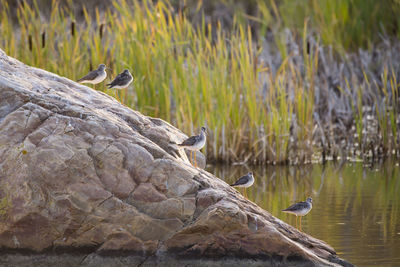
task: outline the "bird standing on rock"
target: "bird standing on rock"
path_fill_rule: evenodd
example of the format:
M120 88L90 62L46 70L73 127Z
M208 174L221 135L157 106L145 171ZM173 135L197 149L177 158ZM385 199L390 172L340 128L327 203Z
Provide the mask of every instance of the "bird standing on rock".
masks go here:
M199 135L192 136L185 140L180 144L178 144L179 147L189 149L190 151L190 161L192 158L192 154L194 150L194 166L197 167L196 156L196 151L197 151L201 150L204 146L206 142L206 129L205 127L201 127L201 131Z
M77 82L82 83L90 83L95 85L103 81L107 77L106 68L105 64L100 64L96 70L91 71L86 75L78 80Z
M282 210L283 212L292 214L296 215L296 229L297 227L297 217L300 216L300 232L301 230L301 218L306 215L311 211L312 207L312 198L310 197L309 196L306 200L306 201L296 203L292 205L286 209Z
M115 78L111 83L107 84L108 87L109 85L109 89L126 89L133 80L133 77L127 68L122 73L118 74ZM118 93L116 93L117 97L118 102ZM126 90L125 92L125 96L127 94Z
M251 186L253 185L255 180L252 172L249 172L249 173L241 177L233 184L230 185L233 187L243 187L244 189L244 195L247 199L247 194L246 189Z

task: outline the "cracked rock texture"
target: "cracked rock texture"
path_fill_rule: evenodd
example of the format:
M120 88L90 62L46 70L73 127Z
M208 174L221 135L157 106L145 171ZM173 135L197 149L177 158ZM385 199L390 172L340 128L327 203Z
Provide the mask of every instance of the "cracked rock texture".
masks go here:
M8 56L0 49L0 248L4 251L12 251L12 256L2 257L18 263L14 254L19 251L32 251L36 253L48 253L52 251L85 251L91 254L84 257L85 263L94 265L98 257L122 252L138 256L132 264L142 264L148 259L156 264L163 257L172 259L171 266L180 258L187 264L218 258L222 263L227 257L232 261L248 265L252 263L274 263L335 266L348 264L335 256L334 250L326 243L299 232L249 201L245 200L238 192L213 175L190 165L185 153L180 153L171 142L179 142L188 137L166 122L145 116L120 104L113 98L67 79L39 69L30 67ZM200 166L205 167L205 157L199 152L197 156ZM54 257L48 256L49 262L53 263ZM250 262L244 259L256 259Z

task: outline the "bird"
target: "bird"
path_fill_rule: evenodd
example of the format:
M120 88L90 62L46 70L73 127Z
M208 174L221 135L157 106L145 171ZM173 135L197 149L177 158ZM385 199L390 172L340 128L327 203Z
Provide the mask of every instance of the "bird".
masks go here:
M90 83L95 85L101 82L107 77L106 68L105 64L100 64L96 70L91 71L86 75L78 80L77 81L77 82L82 83Z
M234 183L229 186L236 187L243 187L244 189L244 195L247 199L246 188L247 188L253 185L255 180L252 172L250 172L245 175L241 177Z
M204 146L206 142L206 129L205 127L201 127L201 131L199 135L192 136L185 140L180 144L178 144L179 147L188 149L189 151L190 149L190 161L192 158L192 152L195 151L201 150ZM196 156L196 152L194 152L194 166L197 167Z
M306 215L311 211L312 207L312 198L310 197L309 196L306 200L306 201L296 203L292 205L286 209L282 210L283 212L292 214L296 215L296 229L297 227L297 217L300 216L300 232L301 230L301 218Z
M108 84L107 85L109 89L122 89L127 88L132 81L133 81L133 77L127 68L122 73L118 74L112 82ZM117 101L118 99L118 92L117 94ZM126 96L126 93L125 94Z

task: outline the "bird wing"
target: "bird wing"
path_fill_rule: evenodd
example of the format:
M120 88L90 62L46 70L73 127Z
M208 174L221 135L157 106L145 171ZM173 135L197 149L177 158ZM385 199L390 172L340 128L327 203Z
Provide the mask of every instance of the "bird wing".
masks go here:
M290 206L286 209L282 210L285 211L295 211L303 208L307 208L307 203L305 202L299 202L297 203L296 203Z
M109 84L108 84L110 89L111 88L118 85L122 85L127 83L131 78L130 76L123 73L119 74L118 74L114 80Z
M182 142L182 143L178 145L180 146L191 146L195 144L198 138L198 136L192 136L190 137Z
M248 175L244 175L246 176L243 176L236 181L235 183L230 186L233 186L242 185L247 183L249 179Z
M95 70L92 71L88 73L88 74L81 78L76 82L78 82L86 80L94 80L98 75L97 71Z

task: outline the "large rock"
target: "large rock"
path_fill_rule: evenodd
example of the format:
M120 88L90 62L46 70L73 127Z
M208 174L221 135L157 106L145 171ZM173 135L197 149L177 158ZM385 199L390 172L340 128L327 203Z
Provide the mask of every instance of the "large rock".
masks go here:
M0 246L3 251L14 252L5 257L1 257L0 263L23 263L27 256L15 252L31 251L48 255L42 264L57 264L55 258L48 254L65 251L85 252L91 254L80 261L92 266L105 259L106 255L114 255L108 261L115 259L115 255L130 258L125 261L132 264L157 263L176 265L178 260L186 264L198 265L202 262L212 266L219 257L218 264L274 264L335 265L347 263L337 258L333 249L325 243L298 231L244 198L225 183L211 174L190 165L185 154L178 151L169 143L182 141L186 136L171 125L161 120L147 117L120 104L111 97L51 73L27 66L14 59L7 57L0 49ZM74 265L73 253L55 257L65 257ZM204 157L200 152L197 156L201 166L205 166ZM28 257L42 257L37 253Z

